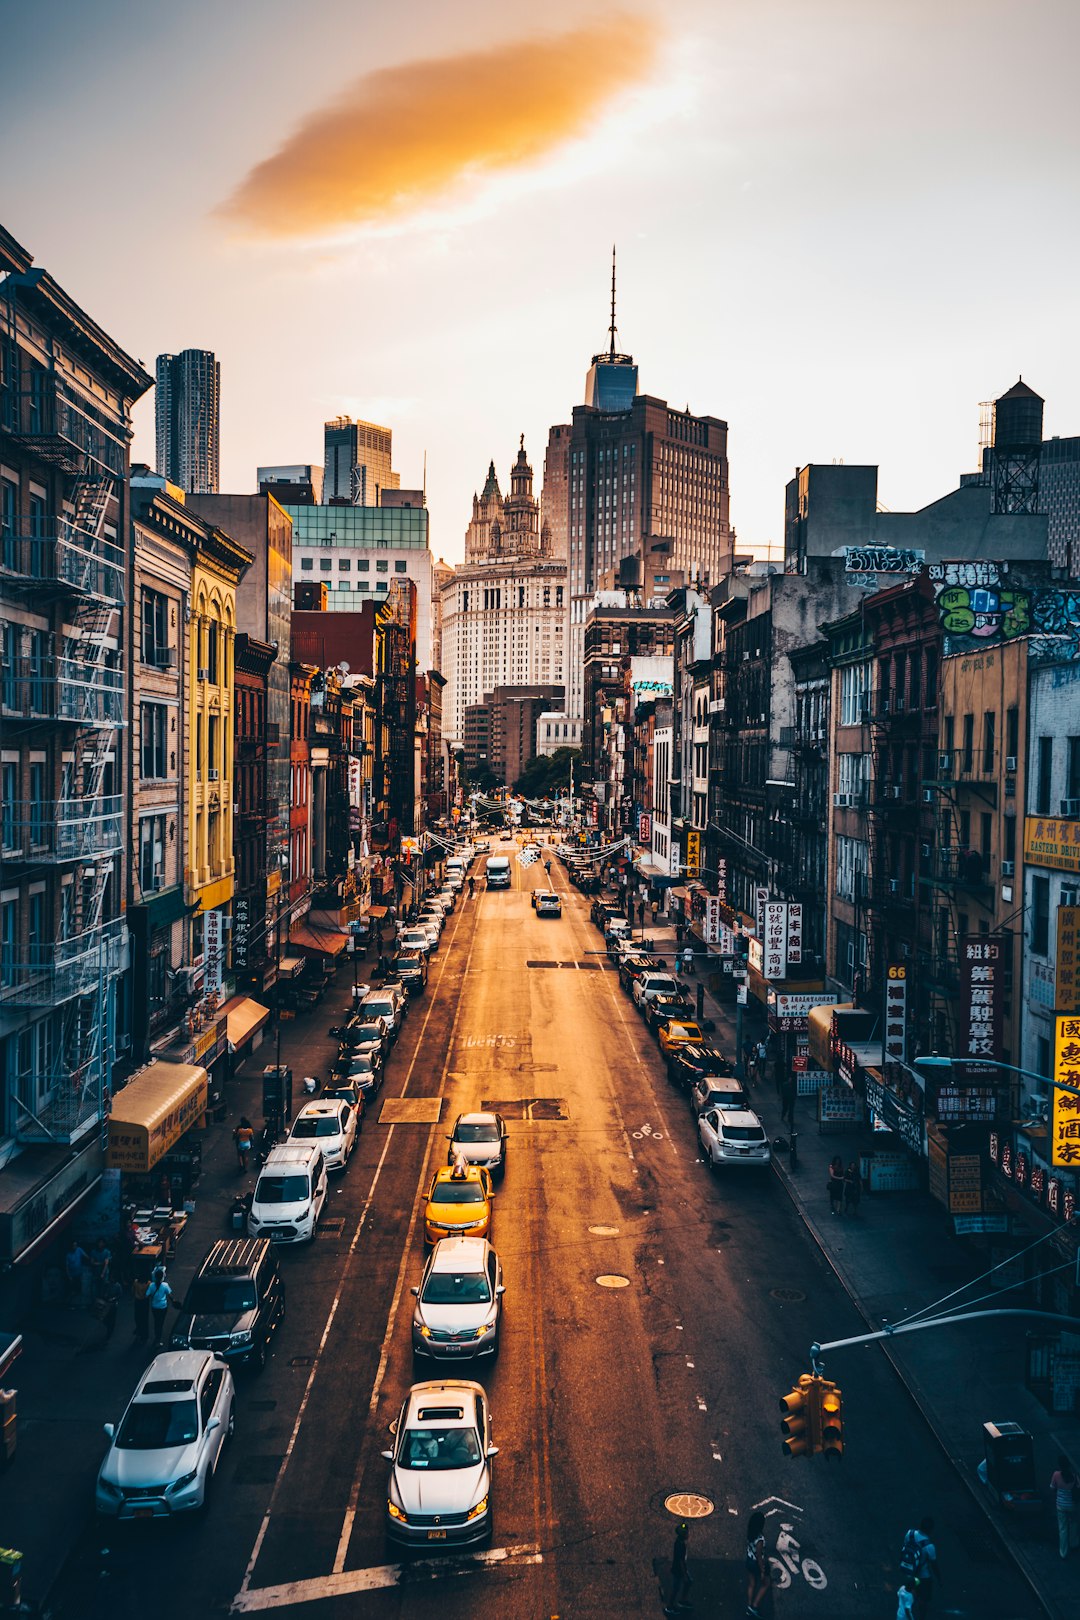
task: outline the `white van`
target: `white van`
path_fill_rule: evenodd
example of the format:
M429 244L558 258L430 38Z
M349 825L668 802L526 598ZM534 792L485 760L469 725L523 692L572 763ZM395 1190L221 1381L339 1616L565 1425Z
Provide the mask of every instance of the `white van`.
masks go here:
M468 861L459 856L452 856L445 861L445 880L459 890L465 881L468 865Z
M291 1141L272 1148L258 1178L248 1218L248 1236L268 1238L276 1242L298 1243L312 1240L327 1196L327 1171L321 1150L317 1145Z
M511 870L509 857L502 855L492 855L487 858L485 872L487 886L489 889L510 888L511 884Z

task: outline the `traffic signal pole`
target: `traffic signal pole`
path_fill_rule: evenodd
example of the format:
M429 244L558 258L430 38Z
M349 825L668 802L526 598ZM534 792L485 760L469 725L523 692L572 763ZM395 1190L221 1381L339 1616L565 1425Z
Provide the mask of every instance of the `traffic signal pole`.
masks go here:
M915 1321L886 1324L883 1329L839 1340L812 1344L811 1349L811 1363L818 1374L822 1369L821 1358L825 1352L878 1342L909 1333L988 1318L1017 1317L1055 1323L1080 1333L1080 1318L1060 1314L1014 1307L1006 1307L987 1310L962 1312Z

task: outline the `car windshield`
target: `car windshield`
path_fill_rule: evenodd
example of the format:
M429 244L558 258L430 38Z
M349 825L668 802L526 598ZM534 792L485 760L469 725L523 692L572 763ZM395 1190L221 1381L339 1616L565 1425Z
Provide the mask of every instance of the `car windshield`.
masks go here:
M475 1430L461 1428L442 1430L416 1428L406 1430L403 1436L398 1459L399 1465L412 1470L443 1471L477 1466L482 1459Z
M365 1055L356 1055L349 1058L345 1064L341 1066L339 1072L344 1072L350 1075L367 1075L373 1073L374 1067L372 1059Z
M482 1123L458 1123L454 1133L454 1140L461 1143L497 1142L499 1138L498 1126L492 1121Z
M647 978L644 988L649 995L661 996L677 996L679 987L676 981L670 977L652 975Z
M418 929L416 930L409 930L404 933L402 937L403 941L409 944L421 945L426 942L427 936L424 931Z
M254 1282L248 1278L209 1277L195 1280L187 1294L185 1308L192 1314L237 1314L256 1308L256 1294Z
M394 1003L389 999L379 999L369 998L365 1005L365 1012L374 1017L381 1017L392 1023L394 1015ZM375 1037L370 1035L364 1038L370 1039Z
M379 1041L382 1037L382 1032L377 1024L371 1022L347 1027L342 1038L346 1044L360 1045Z
M307 1175L302 1174L265 1174L260 1177L256 1191L255 1202L259 1204L286 1204L298 1202L306 1198L309 1191Z
M491 1298L490 1284L485 1272L462 1274L431 1272L421 1296L423 1302L429 1304L448 1305L489 1303Z
M723 1124L723 1134L726 1139L737 1142L744 1142L763 1143L765 1139L765 1133L761 1127L753 1126L743 1126Z
M196 1399L174 1401L136 1401L129 1407L116 1438L116 1445L119 1449L144 1450L162 1450L192 1443L197 1439L199 1431Z
M448 1181L436 1184L432 1196L434 1202L442 1204L472 1204L486 1201L486 1195L481 1184L475 1181Z
M335 1114L321 1114L316 1116L300 1116L294 1123L291 1135L296 1139L333 1137L341 1133L340 1118Z

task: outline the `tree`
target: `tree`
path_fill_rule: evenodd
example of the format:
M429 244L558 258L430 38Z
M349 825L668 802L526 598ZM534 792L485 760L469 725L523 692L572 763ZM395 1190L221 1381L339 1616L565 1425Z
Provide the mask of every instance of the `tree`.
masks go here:
M571 766L580 781L581 750L565 747L557 750L550 756L537 755L530 760L515 785L515 791L528 798L552 797L558 792L565 791L569 786Z

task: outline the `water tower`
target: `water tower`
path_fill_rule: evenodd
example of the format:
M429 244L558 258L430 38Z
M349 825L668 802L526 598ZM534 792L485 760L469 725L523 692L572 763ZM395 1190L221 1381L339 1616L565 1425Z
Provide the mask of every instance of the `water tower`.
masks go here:
M1039 470L1043 428L1043 399L1021 380L994 402L993 423L993 512L1035 514L1039 508Z

